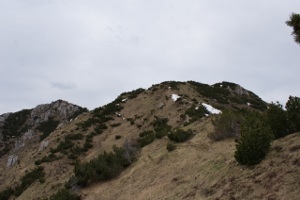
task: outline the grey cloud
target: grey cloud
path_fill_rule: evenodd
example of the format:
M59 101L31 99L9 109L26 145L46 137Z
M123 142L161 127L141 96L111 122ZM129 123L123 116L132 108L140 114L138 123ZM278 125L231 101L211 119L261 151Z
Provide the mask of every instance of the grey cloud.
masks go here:
M52 87L62 90L68 90L75 89L77 87L74 83L70 83L56 82L52 82L51 85Z

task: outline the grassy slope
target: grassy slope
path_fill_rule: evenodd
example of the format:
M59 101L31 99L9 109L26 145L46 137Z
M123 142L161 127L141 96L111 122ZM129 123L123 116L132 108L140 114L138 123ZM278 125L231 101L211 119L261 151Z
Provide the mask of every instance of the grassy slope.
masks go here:
M235 141L229 140L213 143L207 140L206 133L213 128L207 119L198 125L202 130L188 142L178 145L176 150L172 152L168 152L165 148L167 143L167 139L158 140L143 149L137 162L114 180L104 183L95 184L82 190L83 195L85 200L100 199L107 200L118 199L122 200L133 199L145 200L156 199L236 199L298 199L300 193L299 189L300 185L300 150L299 146L300 142L300 133L296 133L272 143L272 148L268 156L263 162L256 166L251 168L238 165L233 157L235 149Z
M300 137L299 133L294 134L280 140L273 142L271 151L266 160L252 169L238 165L233 157L235 149L235 141L229 140L213 143L208 139L207 134L213 131L211 121L212 117L206 117L186 127L192 129L196 135L189 141L178 145L175 151L169 152L165 149L168 142L167 137L155 141L141 150L138 160L118 177L113 180L103 183L96 183L80 190L85 200L100 199L104 200L129 199L229 199L298 199L300 182L299 171L300 161L299 157L300 149L296 147L300 144ZM192 99L202 100L201 96L187 85L182 85L179 90L171 90L165 87L157 90L148 90L134 99L129 99L123 104L124 108L121 112L122 117L114 116L114 120L107 123L109 128L100 135L95 136L93 142L94 147L81 157L81 161L87 161L95 157L104 150L110 151L113 144L120 146L124 143L126 139L135 140L140 132L151 128L150 123L154 120L154 116L167 117L172 128L183 125L184 121L179 115L191 106ZM5 167L6 159L1 159L0 168L2 172L1 178L4 182L0 185L0 189L7 185L12 185L16 179L24 174L26 169L34 169L34 161L48 154L50 147L55 148L58 138L62 138L67 132L83 132L75 129L77 123L90 117L88 113L65 125L51 134L48 139L50 143L48 147L42 151L38 152L39 142L27 146L26 151L20 152L21 162L10 169ZM18 199L36 199L43 196L48 196L62 186L72 173L73 167L67 157L50 163L43 163L46 172L45 183L41 184L37 181L22 194ZM176 103L171 99L165 98L173 94L186 94L183 103ZM133 118L135 122L132 126L127 118ZM119 123L121 125L113 128L108 125ZM161 109L157 108L161 101L165 106ZM115 135L122 135L121 139L116 140ZM83 134L88 134L92 129Z

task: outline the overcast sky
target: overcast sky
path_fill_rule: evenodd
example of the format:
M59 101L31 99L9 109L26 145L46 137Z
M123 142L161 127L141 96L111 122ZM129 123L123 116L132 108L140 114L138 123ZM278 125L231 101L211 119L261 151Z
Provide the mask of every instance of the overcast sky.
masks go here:
M147 88L154 84L169 80L184 81L190 80L210 84L224 81L235 82L259 95L262 99L268 102L275 101L286 102L289 95L300 96L300 46L295 43L291 35L292 29L285 24L292 12L300 13L300 0L270 0L266 1L258 0L104 0L0 0L0 113L13 112L26 108L32 108L39 104L49 103L58 99L62 99L90 109L101 106L112 101L121 93L142 87Z

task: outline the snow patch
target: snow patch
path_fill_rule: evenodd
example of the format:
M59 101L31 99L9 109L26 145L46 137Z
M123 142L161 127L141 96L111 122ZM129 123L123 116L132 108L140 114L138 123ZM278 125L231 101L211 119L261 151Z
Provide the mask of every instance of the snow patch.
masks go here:
M176 94L172 94L171 97L172 98L175 103L179 97L180 99L180 96Z
M219 114L223 112L215 108L208 104L204 103L201 104L212 114Z

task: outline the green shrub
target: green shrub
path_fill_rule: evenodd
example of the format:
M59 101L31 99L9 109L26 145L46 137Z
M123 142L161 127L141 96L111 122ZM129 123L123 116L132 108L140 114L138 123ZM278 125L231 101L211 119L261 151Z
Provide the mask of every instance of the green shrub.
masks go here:
M71 116L68 117L68 120L74 119L75 118L79 115L85 112L88 112L88 109L86 108L78 107L78 110L74 112Z
M94 130L97 134L101 134L103 131L104 130L108 128L106 124L102 123L100 124L98 124L94 129Z
M119 135L116 135L115 138L117 140L121 138L123 136Z
M54 153L58 152L62 152L62 153L66 150L71 148L75 145L74 144L70 139L66 139L65 137L65 141L59 143L59 145L54 149L50 149L50 152L54 154Z
M218 103L227 104L229 103L228 98L228 97L230 94L229 90L225 88L221 87L213 87L209 85L200 83L193 81L188 81L188 83L192 85L199 94L209 98L217 100Z
M0 200L9 200L10 196L14 194L14 190L13 189L9 187L9 188L6 189L0 192Z
M50 162L61 159L63 157L60 157L62 156L58 157L54 154L52 153L47 156L44 156L42 159L38 160L35 161L36 166L37 165L41 165L39 164L46 162Z
M13 136L16 137L21 136L19 135L27 131L29 127L25 124L28 119L32 110L26 109L13 113L11 113L7 118L4 123L3 129L2 134L3 132L3 139L5 142L8 138Z
M176 145L172 143L169 142L167 145L166 149L169 151L172 151L176 149Z
M153 131L144 131L139 134L140 138L138 139L138 143L139 143L141 147L143 147L151 143L155 140L155 133L154 135Z
M135 98L140 94L146 90L142 88L138 88L138 89L130 91L131 92L125 92L120 95L121 96L126 96L130 99L134 99Z
M240 164L245 165L254 165L260 163L264 159L268 152L270 147L270 143L272 139L272 132L270 127L268 126L267 121L262 115L256 112L250 112L246 117L241 127L241 136L236 145L235 158Z
M186 110L185 114L189 116L191 118L189 122L191 123L194 122L199 119L206 116L206 114L210 114L209 113L206 108L202 105L198 105L198 106L193 105L188 109Z
M76 163L74 169L74 174L77 181L79 185L84 186L91 182L108 180L113 178L120 174L120 172L130 165L130 161L125 155L125 149L119 147L113 146L113 152L108 153L105 151L98 156L97 158L93 159L86 163ZM66 185L66 187L70 187L70 180Z
M44 168L40 166L32 170L24 175L21 179L21 184L15 187L14 191L14 195L19 196L35 181L43 178L45 174L43 170Z
M156 117L154 121L150 124L153 125L155 133L155 137L159 139L163 138L165 136L170 132L172 127L167 124L168 123L168 119L166 118L162 118Z
M288 120L286 110L285 112L282 108L282 106L278 101L275 105L275 103L270 104L268 109L266 113L268 123L276 139L279 138L283 137L290 133L291 131L291 125Z
M293 131L300 131L300 98L295 96L296 97L290 96L289 99L286 104L287 115L288 119L292 125Z
M85 136L81 133L78 133L74 134L70 134L65 136L65 140L82 140L84 137Z
M72 153L68 155L68 158L74 160L75 160L79 157L78 156Z
M176 130L172 131L167 135L169 139L175 142L182 142L186 141L191 138L193 134L191 129L190 131L190 129L186 131L182 129L174 129Z
M48 198L44 199L45 200L81 200L81 196L79 196L76 194L72 194L69 190L65 189L62 189L60 190L56 193L52 195Z
M41 141L50 135L50 133L51 133L56 129L59 124L59 121L53 120L53 118L50 118L46 121L41 123L37 128L38 130L42 132L42 136L41 134L40 139Z

